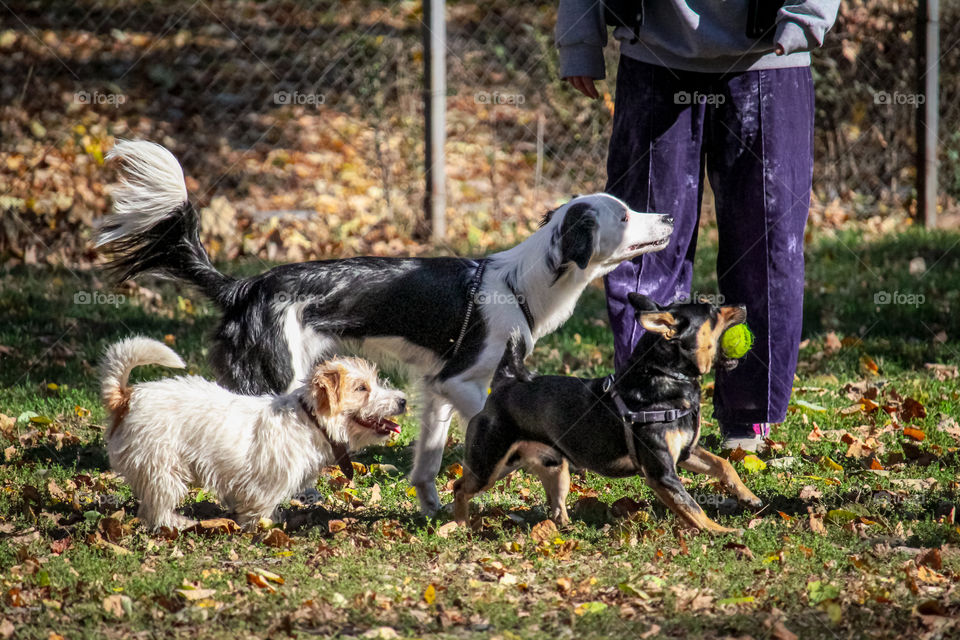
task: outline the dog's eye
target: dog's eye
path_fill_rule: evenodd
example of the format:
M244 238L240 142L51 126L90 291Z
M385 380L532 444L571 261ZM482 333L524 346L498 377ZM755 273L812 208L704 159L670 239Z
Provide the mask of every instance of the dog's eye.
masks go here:
M626 211L625 211L621 220L621 222L627 222L629 218L629 213Z
M368 390L367 386L364 384L360 384L356 389L356 391L361 392L367 392Z

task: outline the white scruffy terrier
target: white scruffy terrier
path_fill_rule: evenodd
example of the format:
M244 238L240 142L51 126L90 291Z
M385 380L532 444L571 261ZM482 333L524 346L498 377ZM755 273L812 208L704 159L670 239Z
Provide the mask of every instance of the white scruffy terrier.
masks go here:
M374 365L358 358L336 357L318 365L309 381L287 395L241 396L198 376L184 376L126 386L131 369L148 363L183 369L184 363L170 348L150 338L132 337L110 346L101 369L103 402L113 417L105 435L111 468L123 475L140 501L138 516L149 527L182 527L193 523L174 510L193 484L215 493L245 529L253 529L262 517L271 517L277 506L303 486L312 483L322 467L338 463L348 476L353 474L346 448L353 450L388 439L401 428L388 418L405 412L406 396L379 380Z

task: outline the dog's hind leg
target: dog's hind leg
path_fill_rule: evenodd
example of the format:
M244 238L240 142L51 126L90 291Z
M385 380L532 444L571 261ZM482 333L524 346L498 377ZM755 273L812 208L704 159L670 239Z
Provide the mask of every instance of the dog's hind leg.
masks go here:
M156 529L163 526L182 528L194 524L194 521L179 514L175 510L180 501L188 493L188 487L183 481L171 474L169 469L162 470L158 469L148 475L129 479L131 485L140 502L137 514L139 519L152 529Z
M467 430L463 463L463 476L454 483L454 517L457 522L466 523L469 518L469 504L472 497L488 489L501 478L519 466L524 457L518 449L522 444L515 441L486 411L474 417L470 422Z
M678 463L683 468L689 471L708 475L720 481L721 485L733 495L740 502L755 508L761 507L763 503L743 482L729 461L711 453L697 444L691 450L688 458Z
M558 464L544 464L544 462L553 463L557 461L553 460L544 461L540 460L533 464L529 465L531 471L536 473L544 487L550 510L550 518L560 525L567 525L570 521L565 504L570 486L569 464L566 458L561 458Z

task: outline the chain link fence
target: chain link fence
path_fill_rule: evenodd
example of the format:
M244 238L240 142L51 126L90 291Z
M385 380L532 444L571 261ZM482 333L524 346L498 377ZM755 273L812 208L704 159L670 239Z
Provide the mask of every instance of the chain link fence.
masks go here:
M102 158L116 138L146 138L166 144L182 161L192 194L203 209L206 239L216 256L291 260L366 252L409 254L432 250L423 243L423 56L420 2L270 0L258 1L196 0L11 0L2 5L0 28L0 210L0 256L12 262L90 263L89 225L109 207L105 184L113 177ZM603 101L588 101L559 80L553 38L556 3L492 1L448 3L448 250L477 253L518 241L534 227L541 212L573 193L603 189L617 46L608 47L608 77ZM910 205L914 196L916 82L913 3L897 0L868 0L844 4L839 22L814 63L818 92L815 188L816 208L860 217ZM941 141L942 191L951 199L960 193L960 6L944 2L942 21Z

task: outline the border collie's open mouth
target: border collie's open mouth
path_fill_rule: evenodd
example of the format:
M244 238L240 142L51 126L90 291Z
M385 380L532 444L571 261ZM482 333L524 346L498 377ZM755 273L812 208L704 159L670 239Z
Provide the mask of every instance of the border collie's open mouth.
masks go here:
M400 434L401 428L399 424L387 418L381 418L363 419L358 416L353 416L352 420L361 426L372 430L381 435Z
M630 253L649 247L653 247L664 246L669 242L670 237L669 236L653 242L643 243L639 243L631 245L627 248L627 252Z

